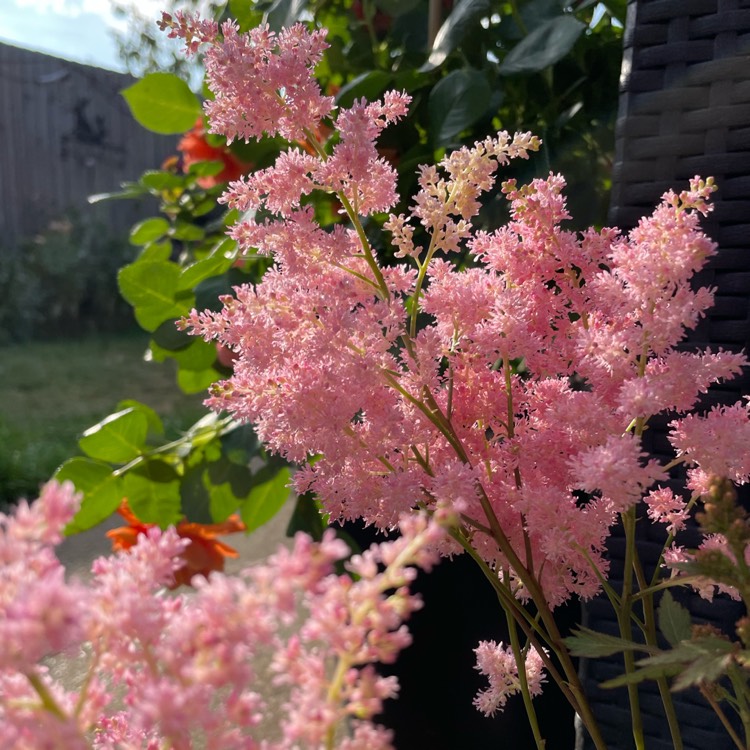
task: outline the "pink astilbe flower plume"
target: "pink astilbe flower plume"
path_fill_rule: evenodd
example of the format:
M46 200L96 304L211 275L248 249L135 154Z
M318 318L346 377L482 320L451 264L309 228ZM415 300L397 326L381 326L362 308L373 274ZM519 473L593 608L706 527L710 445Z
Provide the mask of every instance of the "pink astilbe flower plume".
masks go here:
M210 44L204 59L208 84L216 98L205 103L205 110L211 124L211 132L224 134L229 141L280 135L290 141L305 141L308 131L315 131L322 118L329 114L333 106L333 98L322 95L320 88L310 73L319 62L326 47L324 30L309 32L300 23L275 34L265 24L241 35L234 21L226 21L221 26L221 39L216 23L202 20L188 13L177 12L174 17L164 12L160 27L170 29L169 37L185 39L188 52L195 52L202 43Z
M487 716L493 716L498 710L503 711L509 697L521 691L521 684L515 657L510 646L504 647L502 642L498 644L493 641L481 641L475 650L476 658L475 669L488 678L489 687L479 692L474 701L475 707ZM537 696L541 694L543 685L546 681L542 658L532 646L525 655L524 665L530 696Z
M372 547L346 564L357 579L335 573L334 565L348 556L349 547L327 530L319 544L298 533L291 549L282 548L266 562L232 576L214 572L208 579L197 578L193 595L167 595L165 590L180 562L183 543L174 530L151 529L129 550L95 561L91 586L67 581L52 548L78 505L71 486L50 483L34 505L21 504L17 517L3 517L0 547L5 565L0 597L2 644L0 651L0 741L3 747L125 748L192 747L291 749L301 747L354 748L392 748L390 733L370 721L398 691L396 678L377 675L372 664L392 661L411 639L403 623L422 603L408 591L417 566L429 569L436 561L445 531L425 514L403 518L400 538ZM39 661L46 656L74 647L87 661L88 678L73 692L63 690ZM261 740L269 728L260 726L269 711L263 691L272 683L287 695L284 711L276 717L279 740Z
M359 219L396 203L395 172L377 156L376 139L386 126L405 116L409 98L394 91L375 103L358 102L339 112L334 124L341 136L332 148L317 140L315 154L289 150L273 166L232 185L225 200L241 209L269 209L275 218L240 223L230 231L242 250L272 254L275 264L258 285L238 287L219 312L194 312L181 324L207 340L216 339L237 355L232 378L215 386L208 404L253 423L268 448L298 463L313 455L318 459L295 475L296 489L316 492L333 519L361 518L382 528L392 527L401 513L420 505L450 507L463 519L465 538L494 570L508 570L516 596L540 595L553 607L573 594L589 598L598 591L597 571L607 573L603 552L609 526L667 478L661 466L644 455L639 438L649 418L667 409L690 410L712 382L735 376L748 361L738 352L674 353L673 348L712 302L711 289L690 289L690 278L716 250L698 226L699 215L708 211L713 182L696 179L682 194L666 193L660 206L625 238L612 228L578 234L562 228L568 217L562 176L551 174L522 187L510 180L501 187L512 212L509 224L489 234L473 227L484 194L494 186L498 168L540 146L533 135L503 133L449 153L436 165L419 167L419 187L409 214L391 215L386 222L397 255L413 267L381 267ZM338 195L352 225L328 231L318 226L303 199L317 189ZM242 80L265 79L274 41L259 34L231 44L268 51L244 57ZM212 77L218 95L230 91L240 65L227 54L212 51ZM306 92L317 102L299 67L289 71L289 83L275 82L277 89ZM468 249L476 261L459 273L449 254ZM256 105L233 99L234 115L252 122ZM298 29L295 38L303 49L317 49L317 42ZM232 137L235 127L218 115L214 127ZM430 240L419 247L414 232L420 226ZM683 439L685 457L698 455Z

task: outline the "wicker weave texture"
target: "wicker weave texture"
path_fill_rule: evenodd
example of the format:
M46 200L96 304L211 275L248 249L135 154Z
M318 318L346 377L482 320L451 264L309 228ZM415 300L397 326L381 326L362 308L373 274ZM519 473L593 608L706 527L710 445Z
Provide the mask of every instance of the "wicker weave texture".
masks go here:
M715 209L703 225L720 250L697 282L716 288L714 307L685 343L685 348L706 347L750 351L750 0L639 0L628 5L610 223L626 230L636 225L640 217L649 213L667 189L683 190L692 176L714 176L720 190L715 194ZM623 671L621 666L613 661L588 664L587 683L608 744L614 750L628 750L633 746L629 730L630 718L626 694L598 689L595 685ZM681 693L677 708L687 750L727 750L734 747L703 700L697 694ZM658 696L648 689L641 696L648 750L667 750L672 744ZM694 616L726 629L742 614L739 607L727 599L716 599L711 605L695 596L685 599ZM750 392L750 372L743 377L712 390L703 404L732 403ZM597 600L586 608L590 626L599 631L618 632L607 604ZM657 527L639 528L641 553L652 566L657 560L663 540ZM657 456L669 453L664 424L653 424L649 449ZM609 546L614 579L621 575L623 538L615 533ZM688 547L698 539L686 540Z

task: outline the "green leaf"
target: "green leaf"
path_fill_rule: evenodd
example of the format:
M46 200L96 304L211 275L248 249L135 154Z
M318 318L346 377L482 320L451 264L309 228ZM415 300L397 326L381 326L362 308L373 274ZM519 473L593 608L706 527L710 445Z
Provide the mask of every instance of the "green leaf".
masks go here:
M117 405L117 410L120 411L131 408L143 414L146 418L149 432L156 435L164 435L164 426L162 420L154 409L136 400L130 399L120 401Z
M320 541L324 532L328 526L327 520L319 502L311 492L298 496L286 530L286 535L290 537L301 531L309 535L316 541Z
M127 463L142 454L148 430L148 422L144 413L133 408L129 408L108 416L97 424L86 430L78 442L82 451L92 458L119 464Z
M599 688L608 689L633 685L649 680L656 680L663 677L672 677L679 672L680 668L678 664L651 664L649 665L630 673L625 673L599 684Z
M227 433L231 434L235 431L241 432L245 426L235 422L222 426L220 416L213 412L208 412L190 427L185 436L190 438L191 444L194 448L206 446L216 438L222 436Z
M181 273L179 278L178 285L178 289L193 289L200 283L209 278L223 274L232 266L233 260L220 253L212 253L210 256L186 266Z
M159 325L152 335L153 342L160 348L169 352L173 352L185 349L196 340L186 332L177 328L175 319L165 321Z
M726 671L733 659L733 644L727 639L711 636L690 641L682 641L674 648L635 662L639 669L629 674L624 674L603 683L600 687L613 688L659 678L677 676L671 689L680 690L705 681L711 682L719 679Z
M563 639L572 656L595 658L607 657L625 651L648 651L649 647L625 639L594 631L584 627L580 627L570 636Z
M203 239L205 236L205 230L202 228L192 223L180 221L171 232L171 236L175 239L183 241L197 241Z
M147 129L160 134L178 134L189 130L203 113L199 100L190 90L186 82L171 73L150 73L121 92L136 120Z
M139 198L148 195L144 187L135 182L125 182L121 184L121 190L116 192L107 192L89 195L86 201L90 204L95 204L103 201Z
M256 481L249 469L246 465L237 463L228 459L223 455L220 459L211 463L208 468L208 477L212 485L217 486L227 483L231 485L232 491L236 497L246 497L251 491Z
M162 242L155 242L143 247L137 258L137 262L162 262L169 261L172 253L172 245L171 241L167 240Z
M203 177L214 176L222 172L225 166L224 162L219 160L208 160L204 161L193 162L189 167L187 172L190 176L199 177Z
M670 645L675 646L682 641L690 639L691 633L691 619L689 610L675 600L670 591L666 590L663 594L658 607L657 614L659 628Z
M453 50L459 46L468 32L478 24L481 18L490 12L491 4L489 0L459 0L455 5L453 10L441 27L436 36L427 62L420 68L420 72L428 72L442 65Z
M350 107L353 103L355 99L366 98L369 102L375 100L386 88L392 82L392 76L388 72L377 70L373 70L362 74L350 81L340 89L336 97L336 102L339 107Z
M242 502L240 508L241 517L247 528L248 532L253 531L267 522L276 514L289 498L290 492L288 485L291 473L287 467L266 466L253 477L255 483L248 495Z
M198 393L205 390L215 382L225 377L225 376L213 367L200 370L179 369L177 376L177 381L178 385L183 392L187 394L191 394Z
M71 481L79 492L84 494L81 506L74 518L67 525L64 532L67 535L87 530L107 519L119 506L124 496L122 480L113 474L112 468L107 464L84 457L77 457L67 460L55 473L54 478L59 481Z
M179 477L173 467L161 460L151 460L124 475L123 487L130 506L136 516L146 523L155 523L164 528L169 525L178 523L182 519Z
M452 72L440 80L431 91L429 105L430 130L435 147L446 145L452 138L475 122L486 112L491 93L490 86L484 73L473 69L461 69Z
M229 13L230 17L236 20L239 25L242 32L244 32L261 24L262 18L262 14L255 9L255 3L250 0L230 0L229 5Z
M140 183L148 189L159 192L166 190L170 190L185 187L186 180L184 176L161 170L146 171L140 178Z
M229 484L223 484L217 487L213 487L210 492L209 507L209 514L212 520L211 522L220 523L226 520L231 514L236 512L240 506L240 502Z
M203 462L187 470L180 484L181 509L182 513L188 521L196 523L212 523L214 519L209 506L210 498L204 479L207 465Z
M627 0L605 0L603 3L612 17L619 21L624 26L626 22L627 10Z
M215 342L206 342L201 339L195 337L191 337L191 341L187 347L169 353L168 356L176 360L180 368L180 371L203 372L212 369L217 357L216 346ZM204 383L205 379L201 376L197 382ZM212 381L202 387L208 387ZM157 355L154 345L152 348Z
M587 26L570 15L563 15L546 21L531 32L508 53L499 67L500 72L507 75L538 72L554 64L568 53Z
M131 230L129 239L131 244L139 246L146 245L166 235L170 228L169 222L165 219L161 217L154 217L143 221L133 226Z
M307 4L307 0L275 0L275 1L264 17L264 21L270 26L271 30L278 32L283 28L291 26L298 21L303 13L306 9Z
M117 276L121 294L135 309L136 319L145 330L152 332L162 323L167 320L187 315L194 304L194 298L190 295L182 293L178 296L178 281L181 271L178 265L170 261L138 261L122 268Z

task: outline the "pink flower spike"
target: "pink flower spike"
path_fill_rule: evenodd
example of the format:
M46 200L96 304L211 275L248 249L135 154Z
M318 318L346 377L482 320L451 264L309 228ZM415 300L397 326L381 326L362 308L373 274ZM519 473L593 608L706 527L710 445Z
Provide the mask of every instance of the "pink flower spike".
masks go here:
M290 141L306 141L308 132L315 132L321 120L332 111L334 99L323 96L312 74L326 47L324 30L308 31L301 23L284 29L278 35L265 26L256 27L241 35L232 21L222 24L223 41L215 41L204 57L208 83L216 98L205 103L211 132L224 134L230 142L235 139L261 138L265 133L272 137L278 134Z
M685 528L686 521L689 516L686 503L681 497L677 496L668 487L650 491L643 499L648 507L648 516L656 523L665 523L669 534L673 535Z
M518 674L518 668L511 646L504 647L502 642L498 644L494 641L481 641L475 651L477 662L475 668L489 679L489 688L479 691L474 700L475 707L487 716L493 716L498 710L502 711L509 697L521 691L521 685ZM546 681L542 658L532 646L525 655L525 668L529 691L533 697L541 694L543 685Z
M160 30L165 31L169 28L168 38L181 38L185 40L185 49L188 54L196 54L201 44L214 42L218 35L218 24L212 20L203 20L199 18L198 14L177 10L173 16L166 12L162 12L162 18L157 24Z
M731 406L715 406L705 415L690 414L681 419L672 421L669 425L672 429L669 439L676 450L678 456L684 456L688 462L697 466L706 474L727 478L736 483L742 484L750 481L750 407L750 397L746 397L747 401L745 405L738 403Z

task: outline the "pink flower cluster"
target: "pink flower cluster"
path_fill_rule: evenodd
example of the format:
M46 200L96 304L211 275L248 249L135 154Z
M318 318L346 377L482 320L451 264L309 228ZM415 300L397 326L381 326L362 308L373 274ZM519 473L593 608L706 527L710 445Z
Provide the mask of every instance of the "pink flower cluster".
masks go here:
M428 568L435 562L442 529L424 515L405 518L399 539L375 546L346 564L355 577L335 574L333 565L350 554L347 546L328 531L319 544L300 533L291 550L281 549L266 562L232 577L214 573L208 580L196 579L194 594L172 595L166 593L184 543L172 529L142 535L133 550L95 561L91 585L67 580L53 549L79 505L71 484L49 483L33 505L22 504L15 516L0 518L0 559L4 568L0 590L0 746L7 748L48 748L118 750L207 747L229 749L339 748L343 750L374 750L391 747L390 734L370 720L399 689L394 678L383 678L374 671L373 662L390 662L411 639L403 623L421 602L407 590L417 565ZM61 686L44 664L45 658L60 652L81 666L83 681L79 687ZM269 735L269 712L264 687L270 685L287 696Z
M502 642L498 644L493 641L481 641L475 651L477 661L475 669L488 678L489 687L479 692L474 701L474 705L486 716L492 716L499 710L503 710L508 698L522 691L516 659L510 646L504 647ZM533 697L541 694L546 678L544 671L542 658L532 645L524 657L524 665L529 694Z
M461 516L464 538L495 571L511 571L517 596L527 598L535 581L552 608L574 595L593 597L608 566L602 554L609 529L619 515L649 495L652 518L678 528L686 500L660 492L667 470L644 454L640 438L650 416L668 409L678 412L670 436L680 459L692 466L693 487L708 473L719 471L742 483L749 471L731 436L750 430L750 414L739 406L700 417L688 413L711 383L735 376L747 362L745 355L727 352L680 353L674 349L713 301L710 288L691 289L690 280L716 249L698 227L714 185L696 178L682 194L666 193L660 206L627 236L608 228L576 234L561 227L567 216L563 177L552 174L522 187L509 180L501 186L512 216L509 224L489 234L472 228L483 195L494 186L498 167L539 147L532 135L503 133L447 155L438 165L420 168L419 189L408 215L391 215L386 223L397 254L412 265L384 266L362 230L359 216L391 207L396 201L395 174L375 158L374 140L385 126L405 114L408 97L392 93L374 104L358 103L337 113L341 140L332 148L316 140L317 156L289 150L269 169L231 186L227 200L240 208L265 207L275 218L238 223L231 232L244 251L272 253L276 263L257 286L238 286L219 312L193 312L182 324L207 340L214 338L237 354L233 376L215 387L208 404L254 424L268 448L298 463L315 456L294 478L298 491L315 491L333 520L359 518L386 529L413 508L445 505ZM281 97L273 122L295 122L283 132L290 139L319 132L322 107L310 73L318 54L305 53L310 81L302 83L299 63L284 79L282 66L271 65L265 50L253 65L249 52L239 64L234 49L268 50L268 31L255 31L240 43L231 28L209 48L211 83L217 102L225 102L243 129L230 124L223 109L212 125L232 138L269 132L267 110L254 99L234 96L238 86L263 89L271 66L282 78L272 80L277 92L304 91L312 97L310 106ZM350 228L321 229L301 199L316 188L338 195L351 220ZM293 32L302 50L319 50L320 35ZM472 262L460 271L449 255L459 249L471 252ZM274 55L286 55L281 39Z

